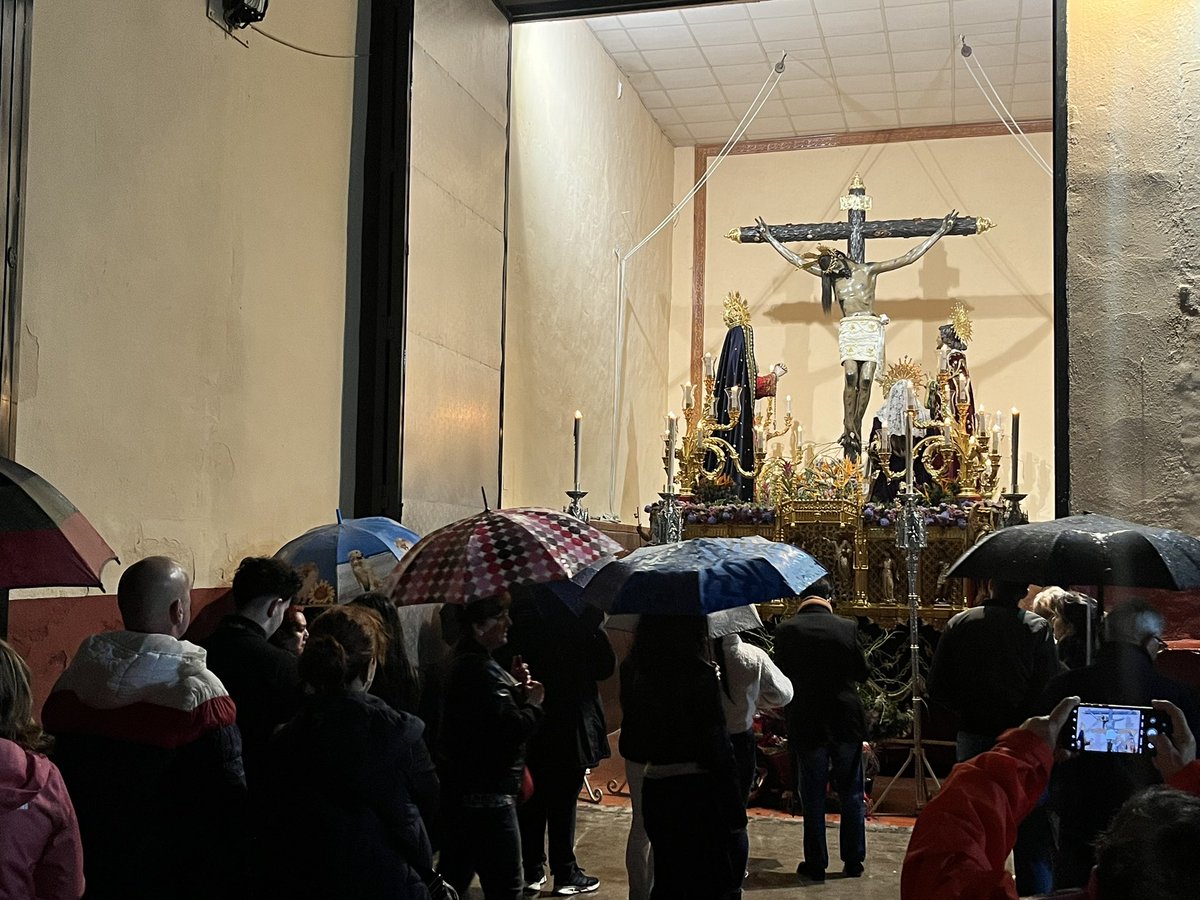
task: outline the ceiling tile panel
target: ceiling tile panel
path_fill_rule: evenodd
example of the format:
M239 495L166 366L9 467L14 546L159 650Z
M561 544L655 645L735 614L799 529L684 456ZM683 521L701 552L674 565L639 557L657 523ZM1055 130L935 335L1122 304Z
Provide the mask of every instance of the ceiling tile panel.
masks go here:
M826 37L835 36L860 34L883 31L884 27L882 12L877 7L872 10L863 10L851 12L827 13L819 16L822 31Z
M674 49L648 50L642 54L647 63L656 71L672 69L681 69L703 67L707 65L707 61L701 51L693 46Z
M734 115L727 103L688 107L678 107L678 111L686 122L705 123L735 121Z
M616 29L598 33L597 38L609 53L634 51L636 48L629 35L624 29Z
M831 108L840 109L840 104L834 83L821 80L811 80L804 82L780 83L778 93L785 99L804 99L823 98L827 102L832 104ZM795 111L789 107L789 111L794 115ZM816 111L828 111L824 108Z
M852 111L875 111L884 110L895 111L896 107L895 92L888 91L876 93L858 93L842 96L842 103L844 110L848 113Z
M823 40L814 25L813 31L809 36L797 39L763 41L762 45L769 58L776 61L780 54L786 51L790 58L826 58Z
M595 32L623 27L618 16L603 16L585 19L586 24Z
M682 15L686 22L693 25L720 22L746 21L750 18L746 6L739 4L718 4L710 6L687 9L681 11Z
M662 86L658 81L657 76L652 72L635 73L627 76L632 87L639 92L655 90L661 90Z
M1053 113L1053 102L1031 101L1015 101L1012 105L1011 113L1018 119L1050 118Z
M792 116L792 121L796 129L796 134L819 134L844 131L846 127L844 117L838 112L837 114L814 115L800 115Z
M686 89L677 89L668 91L668 95L676 107L681 107L724 103L724 96L719 87L709 87Z
M949 26L951 20L949 3L939 3L914 6L890 7L885 11L887 29L899 30Z
M852 75L863 75L888 73L892 71L891 59L887 53L836 57L832 60L834 71L837 76Z
M650 68L640 53L636 52L630 52L626 53L611 53L610 55L621 71L629 75L636 73L648 72Z
M899 110L900 124L905 127L927 125L936 125L945 124L947 116L946 108L941 106L933 108L919 108L907 109L903 108Z
M761 86L757 84L742 84L740 85L721 85L722 92L735 109L740 109L749 104L757 95ZM777 89L773 96L780 97L782 96Z
M895 76L896 87L898 91L921 91L947 89L951 88L952 84L951 73L947 70L920 72L897 72Z
M717 81L722 85L752 84L761 86L771 72L770 66L765 63L752 65L730 66L719 66L712 69Z
M1048 62L1041 62L1037 63L1025 63L1015 66L1014 75L1014 83L1020 83L1041 82L1052 83L1052 65Z
M848 129L857 130L897 127L899 126L899 118L897 112L893 110L870 111L846 111L845 116Z
M979 122L995 121L996 117L995 112L984 102L977 104L964 105L955 107L954 114L955 123L961 124Z
M788 113L783 103L782 99L772 99L763 103L759 113L759 117L786 117ZM738 113L742 111L740 108L735 108L733 112Z
M831 35L825 38L825 44L829 54L835 61L841 56L863 55L877 53L886 53L890 50L887 38L882 32L870 33L846 36Z
M1046 103L1051 102L1053 95L1053 85L1049 83L1026 83L1013 86L1012 97L1014 101L1042 101Z
M793 133L791 119L787 117L768 117L760 116L748 127L745 133L747 137L753 138L789 136Z
M947 27L931 27L901 31L889 31L887 38L890 47L893 52L906 52L936 49L946 47L954 47L954 37L952 31Z
M813 12L811 4L808 0L761 0L761 2L754 2L747 4L746 8L751 18L758 19L807 15L811 16Z
M1053 13L1052 5L1054 0L1023 0L1022 7L1022 13L1023 17L1028 18L1051 17Z
M978 23L1014 20L1020 15L1020 0L955 0L952 7L953 22L956 27Z
M700 123L689 125L688 129L697 140L704 141L722 141L728 138L735 130L736 122L730 120L726 123Z
M891 72L880 74L845 76L839 76L836 80L837 89L844 94L855 94L861 92L866 93L892 91L894 86Z
M842 109L840 100L835 96L815 96L817 97L790 98L783 101L790 115L794 117L833 113L841 113Z
M677 11L649 11L618 16L619 20L624 27L631 28L653 28L685 24L682 14Z
M663 87L668 89L681 88L695 88L715 85L717 82L711 69L705 67L701 68L664 70L657 73L658 80Z
M694 140L691 135L686 126L681 124L666 126L663 130L668 139L676 146L687 146L693 143Z
M1023 41L1018 45L1017 63L1050 62L1053 58L1051 40L1037 42Z
M801 40L817 36L816 20L812 17L802 17L798 16L755 20L754 27L761 41L784 41Z
M654 109L653 114L656 121L663 126L683 123L683 119L680 113L673 107Z
M680 25L657 28L641 28L631 29L628 33L637 49L643 50L670 49L695 46L695 43L687 26Z
M701 45L710 44L724 44L741 43L757 40L757 35L752 23L748 19L740 22L727 22L708 24L695 24L690 26L693 36Z
M638 93L647 109L656 111L655 118L662 124L666 124L656 112L672 108L671 102L664 91L658 90L639 90Z
M829 61L825 57L820 58L794 57L789 55L785 71L780 80L781 84L791 81L800 81L824 78L829 78L832 73Z
M812 0L814 8L818 14L864 10L868 9L878 10L880 6L878 0Z
M883 4L884 8L900 7L916 5L937 5L950 6L950 0L883 0Z
M952 104L953 92L947 88L941 90L913 91L902 91L896 93L897 105L902 113L907 109L940 108L944 110Z
M736 65L756 63L767 64L767 56L760 43L753 43L712 46L703 47L703 53L709 64L713 66Z
M937 50L895 53L891 54L896 73L913 72L919 72L948 69L951 62L951 50L948 48L943 50Z

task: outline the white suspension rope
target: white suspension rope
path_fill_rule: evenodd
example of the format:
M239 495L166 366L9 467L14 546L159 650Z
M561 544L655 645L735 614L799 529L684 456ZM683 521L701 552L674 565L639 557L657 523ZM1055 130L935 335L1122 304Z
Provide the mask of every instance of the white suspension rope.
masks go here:
M616 495L618 430L620 425L620 405L623 377L623 358L625 327L625 291L626 269L629 260L666 228L675 222L679 214L703 187L740 140L769 98L785 71L786 51L774 66L737 126L696 183L657 226L624 254L618 248L615 252L617 259L617 309L614 345L614 376L610 450L609 510L615 516L619 513Z

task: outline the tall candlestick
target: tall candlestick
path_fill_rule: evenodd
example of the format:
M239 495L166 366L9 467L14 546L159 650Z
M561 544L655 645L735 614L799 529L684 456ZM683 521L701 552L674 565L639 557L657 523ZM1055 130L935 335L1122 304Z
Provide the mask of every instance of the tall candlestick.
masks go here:
M676 438L677 418L673 412L669 412L667 418L668 433L667 440L667 493L674 493L675 469L676 461L675 456Z
M913 453L913 425L915 417L915 410L910 408L906 412L905 423L906 463L906 492L911 495L913 491L914 468Z
M714 377L714 372L713 359L711 353L705 353L703 360L703 369L705 378L710 378Z
M576 409L574 419L574 428L573 432L574 444L574 491L580 491L581 450L581 426L582 412Z
M1011 411L1011 452L1012 488L1011 493L1016 494L1018 490L1019 434L1020 414L1017 408L1013 407Z

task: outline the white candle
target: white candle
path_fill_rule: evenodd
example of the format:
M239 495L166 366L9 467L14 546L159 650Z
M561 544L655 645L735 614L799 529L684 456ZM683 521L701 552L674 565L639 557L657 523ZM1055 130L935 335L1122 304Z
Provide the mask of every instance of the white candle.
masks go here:
M948 371L948 360L949 352L947 348L942 348L939 352L939 371Z
M1012 488L1011 493L1016 494L1018 489L1019 432L1020 414L1017 408L1013 407L1011 411L1011 452Z
M727 389L728 405L728 412L731 417L734 410L740 410L740 399L742 388L740 385L732 385Z
M915 410L910 408L906 413L905 422L906 460L906 487L907 493L911 495L913 491L914 468L913 453L913 425L915 417Z
M992 434L991 451L998 454L1000 451L1000 444L1002 440L1002 433L999 426L994 426L992 429Z
M703 366L704 376L711 379L714 375L713 359L711 353L705 353L703 360Z
M576 409L574 417L574 429L573 433L574 443L574 489L577 493L580 489L581 449L581 426L582 412Z
M694 407L695 400L694 395L694 386L689 381L682 386L683 400L683 408L686 412Z
M765 452L765 448L767 437L766 427L760 425L755 432L755 437L756 449Z
M675 466L676 462L675 455L677 420L674 412L669 412L667 418L667 426L668 430L667 443L667 491L672 493L675 479Z
M798 432L800 427L798 422L794 422L789 432L789 448L790 454L794 456L799 445L799 437Z
M785 413L790 415L792 412L792 399L791 395L786 395L785 400Z

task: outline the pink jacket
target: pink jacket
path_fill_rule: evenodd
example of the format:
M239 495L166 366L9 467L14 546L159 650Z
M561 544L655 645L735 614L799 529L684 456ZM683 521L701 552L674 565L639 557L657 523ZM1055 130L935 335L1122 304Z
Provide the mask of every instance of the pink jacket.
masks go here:
M0 900L79 900L84 888L82 849L75 811L57 767L44 756L27 751L16 743L0 738Z

